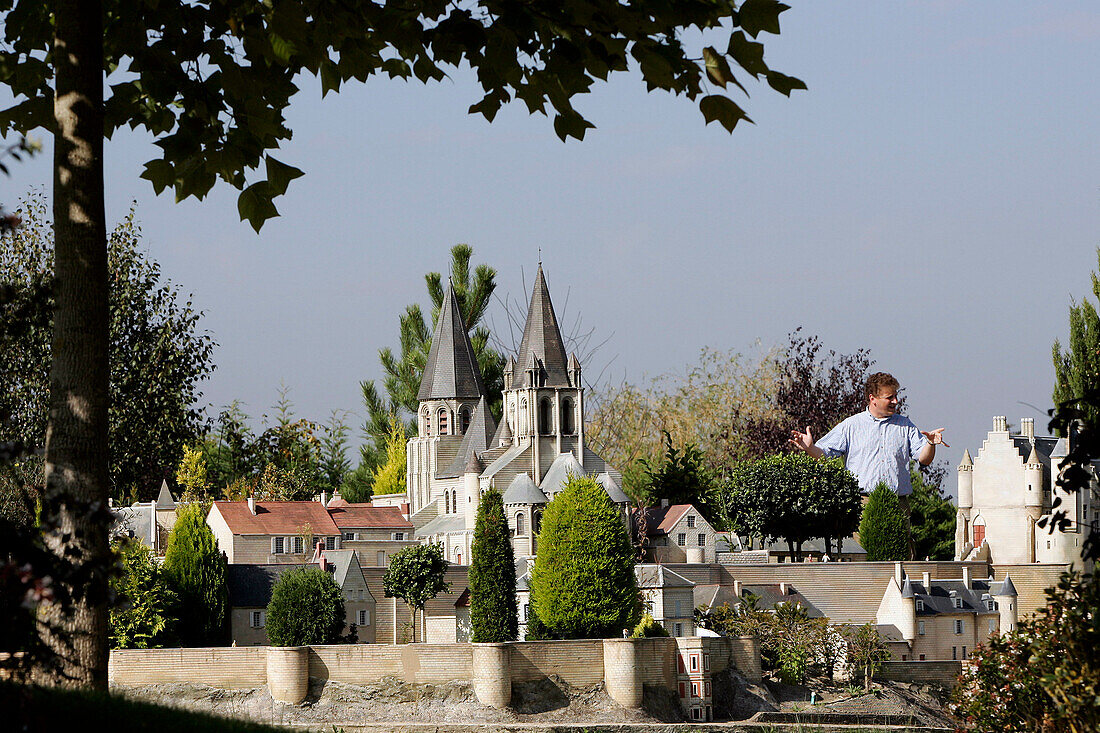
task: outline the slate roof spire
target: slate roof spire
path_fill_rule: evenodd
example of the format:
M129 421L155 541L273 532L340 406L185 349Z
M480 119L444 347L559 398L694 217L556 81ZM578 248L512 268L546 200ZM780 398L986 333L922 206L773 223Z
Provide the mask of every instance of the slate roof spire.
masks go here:
M478 399L485 395L485 388L477 361L452 284L448 281L418 394L418 401L441 399Z
M540 262L533 289L526 323L516 363L518 368L512 383L512 388L525 388L531 386L570 387L565 349ZM537 372L542 379L534 385L530 385L528 370L534 360Z

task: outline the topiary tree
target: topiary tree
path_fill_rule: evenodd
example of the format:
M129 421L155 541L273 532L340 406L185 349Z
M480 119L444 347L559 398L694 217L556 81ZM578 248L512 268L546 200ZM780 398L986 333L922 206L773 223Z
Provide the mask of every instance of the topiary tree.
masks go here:
M345 624L345 607L342 593L331 574L318 567L307 567L290 570L282 575L274 587L267 609L266 630L270 643L275 646L302 646L314 644L331 644L339 641Z
M645 613L639 622L634 628L631 637L636 638L669 637L669 634L664 625L654 619L649 613Z
M604 638L620 636L623 629L633 629L640 619L640 607L634 569L634 553L622 517L602 487L592 477L571 477L563 490L547 506L543 515L536 560L531 576L531 606L554 638Z
M112 577L111 587L116 599L109 613L110 640L112 648L160 648L172 641L176 624L178 599L159 565L154 561L150 549L137 540L123 540L114 546L120 560L122 572Z
M488 492L481 497L476 519L469 576L471 625L472 631L471 640L475 642L499 642L516 640L518 633L518 612L516 598L515 560L501 494L495 490Z
M385 595L403 600L413 611L412 624L413 628L412 641L416 640L415 635L417 611L423 611L425 604L439 593L449 590L449 584L444 580L447 566L440 544L431 544L408 547L395 553L392 557L383 578Z
M896 561L909 559L909 523L901 508L897 495L881 482L868 498L859 527L859 541L867 552L867 561Z
M214 535L205 521L206 505L194 503L179 506L176 524L169 535L163 569L180 600L179 635L183 646L217 645L224 643L227 597L225 557L218 549Z

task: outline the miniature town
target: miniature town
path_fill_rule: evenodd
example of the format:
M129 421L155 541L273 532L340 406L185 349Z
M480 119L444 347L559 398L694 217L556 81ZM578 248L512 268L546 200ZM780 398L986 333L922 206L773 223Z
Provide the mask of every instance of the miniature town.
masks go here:
M662 689L678 702L680 720L711 721L736 715L730 676L734 674L762 710L784 708L765 689L760 645L750 637L730 638L708 629L705 620L717 610L736 615L743 607L774 614L792 606L839 629L872 628L885 653L877 667L876 680L949 689L974 651L1046 605L1046 591L1068 567L1092 571L1082 552L1100 496L1059 491L1054 470L1070 449L1066 439L1037 435L1031 417L1010 433L1005 416L995 416L983 444L966 451L956 471L958 501L953 560L867 561L867 551L850 537L831 558L819 541L796 563L785 546L718 531L692 503L640 506L622 490L622 475L586 442L585 395L578 358L566 353L544 271L538 267L519 352L505 362L502 418L495 420L454 290L446 290L419 389L416 437L407 440L406 493L374 495L368 503L349 503L339 493L321 492L309 501L214 500L204 518L227 564L229 649L112 650L109 677L114 688L148 691L150 685L200 685L229 690L267 688L272 700L293 707L317 698L318 680L353 686L469 684L475 692L466 707L506 710L512 705L512 685L550 679L578 689L597 684L620 709L643 709L643 697ZM531 583L544 511L576 477L592 477L640 553L633 568L641 605L667 638L526 641L532 612ZM471 637L471 570L479 505L488 492L500 493L515 569L516 642L484 645ZM347 629L355 628L354 645L271 649L266 626L273 590L284 575L310 566L329 572L343 596ZM384 579L391 559L416 546L434 546L446 560L446 589L424 603L421 614L386 591ZM117 508L114 535L140 541L162 557L180 505L165 482L155 501ZM375 721L378 715L406 715L409 722L507 720L468 710L398 712L350 706L334 714L344 723ZM1056 505L1070 513L1072 529L1053 533L1043 527ZM833 661L841 678L846 665Z

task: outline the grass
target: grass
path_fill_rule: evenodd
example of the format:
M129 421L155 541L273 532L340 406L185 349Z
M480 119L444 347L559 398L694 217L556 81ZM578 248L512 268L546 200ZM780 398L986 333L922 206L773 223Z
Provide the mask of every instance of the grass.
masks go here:
M98 691L61 689L4 683L0 685L0 710L4 711L1 727L6 730L40 733L67 730L107 729L114 733L190 733L197 730L206 733L285 733L285 729L145 703Z

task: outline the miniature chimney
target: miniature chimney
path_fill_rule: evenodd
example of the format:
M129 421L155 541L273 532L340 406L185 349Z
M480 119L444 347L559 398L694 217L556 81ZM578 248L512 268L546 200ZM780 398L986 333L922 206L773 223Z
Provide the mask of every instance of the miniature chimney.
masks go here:
M1034 418L1030 417L1023 417L1020 422L1021 426L1021 435L1033 442L1035 437L1034 428Z
M734 595L739 598L741 597L742 593L742 582L739 580L734 580Z
M963 575L962 581L964 585L967 589L971 589L971 571L969 566L964 565L962 569Z
M1006 416L995 416L993 419L993 432L1007 432L1007 420Z
M329 500L328 496L327 491L321 491L319 500L323 507L327 507Z
M252 515L256 515L256 505L254 496L249 496L247 500L248 509Z
M895 562L895 571L894 573L895 579L899 586L901 585L905 577L901 562Z
M930 573L926 571L922 575L922 582L926 593L930 591Z
M408 502L402 502L400 505L400 510L402 515L405 520L408 520L410 515L410 506Z
M660 502L661 507L666 509L669 505L669 500L666 498L662 498Z
M780 591L780 595L785 596L789 594L789 587L788 583L784 582L780 582L779 585Z

